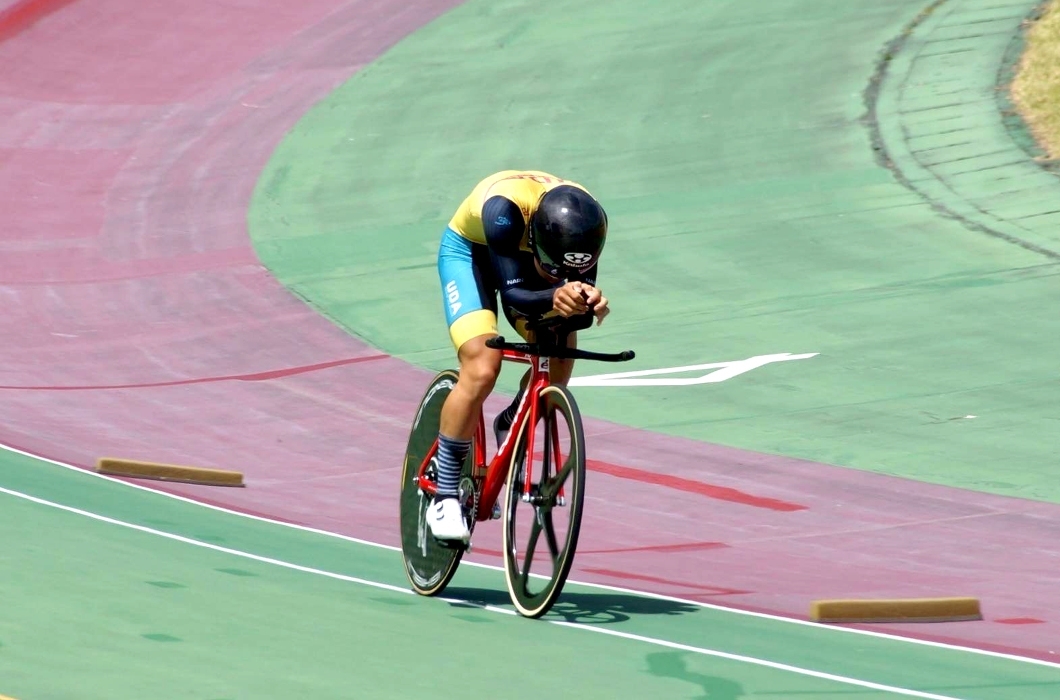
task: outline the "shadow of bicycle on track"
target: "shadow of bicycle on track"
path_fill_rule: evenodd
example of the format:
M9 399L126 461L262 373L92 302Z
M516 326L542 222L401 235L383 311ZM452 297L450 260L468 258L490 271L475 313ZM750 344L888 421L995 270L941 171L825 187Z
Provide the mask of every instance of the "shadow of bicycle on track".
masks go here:
M636 616L653 615L681 615L695 612L701 608L695 605L679 601L619 593L571 592L562 594L552 609L543 619L594 625L623 623ZM493 606L511 608L511 602L507 592L500 590L450 587L442 595L451 605L475 607Z

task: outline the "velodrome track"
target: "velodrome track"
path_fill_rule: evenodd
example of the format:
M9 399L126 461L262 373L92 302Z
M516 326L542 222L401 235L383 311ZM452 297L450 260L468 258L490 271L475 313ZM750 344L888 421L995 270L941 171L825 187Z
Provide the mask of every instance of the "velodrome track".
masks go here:
M244 218L257 179L278 142L311 106L401 37L448 9L445 3L412 4L310 2L262 13L259 9L113 2L23 3L7 6L0 28L2 63L21 69L5 73L1 92L4 201L8 214L0 279L7 304L3 366L2 442L27 453L86 467L103 454L243 469L250 485L243 491L167 486L163 490L235 510L390 545L396 543L394 481L408 419L429 373L351 337L282 287L255 257ZM591 419L592 502L574 578L798 618L815 598L959 593L982 597L987 620L934 626L879 626L872 629L1049 660L1058 638L1049 597L1055 585L1057 506L1047 502L1020 500L728 448ZM51 466L11 457L0 486L74 508L91 488ZM496 532L486 531L473 560L496 565ZM150 497L141 491L100 485L133 501ZM50 539L61 543L68 520L55 519ZM890 20L899 28L916 16L911 9ZM160 501L130 507L143 519ZM464 595L498 601L471 586ZM180 524L196 516L180 515L160 521ZM10 502L11 528L22 507ZM134 41L136 55L115 49ZM1034 239L1033 245L1048 252L1048 240ZM105 556L119 572L122 557Z

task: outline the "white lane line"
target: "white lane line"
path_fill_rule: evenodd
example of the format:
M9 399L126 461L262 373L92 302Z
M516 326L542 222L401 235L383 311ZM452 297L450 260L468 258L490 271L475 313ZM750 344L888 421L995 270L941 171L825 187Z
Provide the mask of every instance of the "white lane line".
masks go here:
M935 700L961 700L950 696L946 696L881 684L741 655L588 625L563 621L547 620L549 624L688 652L706 656L724 659L839 683L906 696ZM275 566L393 592L412 595L412 591L406 588L314 568L217 545L119 520L88 511L50 501L0 486L0 493L98 521L206 549ZM474 606L490 612L514 615L516 612L490 605ZM445 598L449 602L467 603Z
M414 594L409 588L396 586L313 568L217 545L123 521L99 514L50 501L0 486L0 492L8 495L35 503L117 526L214 551L295 570L400 593Z
M961 700L954 697L896 687L812 670L757 658L697 647L659 639L597 627L562 621L549 621L555 625L583 630L693 653L745 663L812 677L895 694L932 700Z
M812 621L760 612L750 611L689 599L595 583L581 582L570 578L567 583L589 588L666 601L676 602L725 613L756 618L826 630L842 634L852 634L899 642L968 653L1059 669L1060 663L1000 652L855 628L822 625ZM311 527L272 519L198 501L193 499L103 475L87 469L28 452L0 443L0 449L61 467L83 475L105 480L122 486L235 516L364 545L399 552L400 548ZM502 567L464 560L461 565L499 571L504 571Z

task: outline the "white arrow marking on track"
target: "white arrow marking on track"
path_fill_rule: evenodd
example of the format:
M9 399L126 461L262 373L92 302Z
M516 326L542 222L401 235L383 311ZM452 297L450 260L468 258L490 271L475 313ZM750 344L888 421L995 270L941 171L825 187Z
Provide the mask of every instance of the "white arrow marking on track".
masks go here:
M721 382L759 367L772 363L812 358L820 353L793 354L789 353L756 356L743 360L702 364L668 368L642 370L577 377L570 379L569 386L685 386ZM715 370L697 377L659 377L657 376L705 370Z

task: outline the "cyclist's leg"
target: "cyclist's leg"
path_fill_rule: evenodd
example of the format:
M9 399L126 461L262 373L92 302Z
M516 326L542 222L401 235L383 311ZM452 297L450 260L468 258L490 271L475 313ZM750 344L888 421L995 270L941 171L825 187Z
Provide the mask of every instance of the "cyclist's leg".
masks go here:
M493 424L494 433L496 441L499 446L503 440L503 435L510 430L513 421L518 410L518 406L522 399L532 373L532 369L527 369L520 380L520 385L519 389L509 405L495 416Z
M499 447L503 439L503 435L510 430L513 421L532 373L532 369L527 369L520 380L519 389L509 405L495 416L493 424L495 438ZM503 311L509 323L523 339L529 342L533 342L533 334L527 330L527 319L505 306Z
M573 371L575 360L571 359L553 359L550 363L550 382L554 384L566 385L571 377ZM573 349L577 347L577 333L571 333L567 338L566 347Z
M574 359L559 359L553 358L550 362L550 383L566 385L572 375L574 364ZM509 322L522 338L529 342L535 342L534 332L527 330L527 319L517 315L505 306L504 312ZM520 391L510 407L512 415L529 378L529 372L524 376L520 386ZM571 332L566 339L566 348L577 348L577 332Z
M476 428L482 406L492 390L500 371L501 355L499 351L486 347L485 343L487 339L496 335L496 332L489 334L481 334L465 341L459 346L458 355L460 366L459 380L443 406L440 423L440 430L442 434L461 440L470 440Z
M520 381L520 388L510 404L494 418L494 431L497 442L501 442L503 433L509 430L530 377L531 373L528 369ZM574 360L557 359L553 358L550 363L550 381L555 384L566 385L573 371ZM526 341L533 342L533 334L526 330L526 319L515 315L507 308L503 309L509 322ZM567 338L566 346L570 348L577 348L577 333L571 333Z
M495 292L490 285L491 276L476 263L472 243L447 228L439 252L439 268L445 311L452 341L457 349L460 371L458 382L442 406L437 457L437 496L428 516L434 536L449 539L466 538L468 534L456 500L459 484L461 467L467 457L483 403L493 387L500 370L501 352L485 347L485 341L496 334Z
M475 430L482 405L492 390L501 369L501 352L484 346L487 339L497 335L496 288L487 251L475 249L475 245L447 228L439 254L439 269L449 333L460 363L460 377L457 385L447 399L441 415L441 431L445 434L463 440L470 440Z

